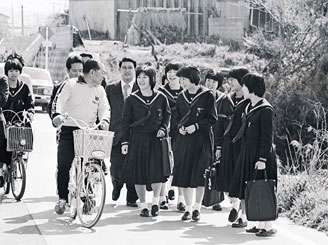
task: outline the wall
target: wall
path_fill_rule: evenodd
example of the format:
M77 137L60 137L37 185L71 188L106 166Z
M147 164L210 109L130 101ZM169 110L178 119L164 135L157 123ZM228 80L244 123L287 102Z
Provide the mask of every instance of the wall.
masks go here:
M115 35L115 0L69 0L69 20L70 24L75 26L81 31L87 31L87 25L85 19L87 19L89 24L89 28L96 31L105 33L108 32L109 38L114 39Z

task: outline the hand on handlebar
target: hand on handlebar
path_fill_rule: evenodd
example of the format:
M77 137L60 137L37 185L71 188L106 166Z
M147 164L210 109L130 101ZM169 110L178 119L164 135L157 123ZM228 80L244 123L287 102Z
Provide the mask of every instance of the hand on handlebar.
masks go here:
M101 121L99 127L100 130L109 130L109 125L107 121Z
M66 119L65 116L61 115L57 115L54 119L53 117L53 124L56 126L54 127L58 127L64 123Z

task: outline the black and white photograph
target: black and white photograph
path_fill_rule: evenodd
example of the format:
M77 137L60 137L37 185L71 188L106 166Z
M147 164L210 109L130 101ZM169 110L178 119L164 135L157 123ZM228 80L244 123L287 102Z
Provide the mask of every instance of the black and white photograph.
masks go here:
M267 244L314 245L328 244L328 0L0 0L0 244L17 245L90 244L137 245L224 245L241 244L248 245Z

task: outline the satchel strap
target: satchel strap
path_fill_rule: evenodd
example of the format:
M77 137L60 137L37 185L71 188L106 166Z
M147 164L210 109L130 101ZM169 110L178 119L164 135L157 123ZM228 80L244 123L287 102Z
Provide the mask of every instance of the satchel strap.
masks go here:
M262 170L258 170L256 167L253 179L255 181L256 180L257 172ZM264 179L267 180L268 178L267 179L267 174L266 169L263 169L264 173Z

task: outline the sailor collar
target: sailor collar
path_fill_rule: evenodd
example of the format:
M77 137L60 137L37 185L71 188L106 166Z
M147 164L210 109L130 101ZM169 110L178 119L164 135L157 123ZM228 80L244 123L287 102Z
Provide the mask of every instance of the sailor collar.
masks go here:
M217 97L216 102L217 102L222 99L225 95L226 94L222 92L220 95L218 90L217 92L216 90L216 95Z
M22 89L24 84L25 84L23 81L17 80L17 86L19 87L17 91L16 92L12 94L13 93L9 92L9 94L11 97L15 97ZM8 90L10 91L10 89Z
M236 108L240 105L248 99L242 98L244 99L240 100L236 105L232 99L232 96L236 94L234 93L230 94L227 95L228 99L233 107Z
M182 94L186 102L190 105L198 98L203 94L209 91L210 91L210 90L202 86L199 86L201 87L197 90L196 94L197 93L195 97L190 101L189 100L186 96L186 94L187 90L183 90ZM202 90L199 92L197 91Z
M170 89L169 84L164 85L166 86L161 87L162 90L166 92L164 93L168 94L166 95L172 99L176 99L178 97L172 94L172 90ZM182 89L180 86L179 92L183 91L182 90Z
M145 101L145 100L136 93L140 92L141 94L140 90L137 90L133 92L129 95L132 96L134 96L135 97L143 103L148 106L152 104L158 97L158 96L162 94L164 97L165 95L163 93L157 90L155 90L153 91L155 95L150 102Z
M273 108L271 104L265 99L264 98L258 102L255 106L255 107L248 111L249 108L251 104L250 102L245 108L245 114L248 115L249 115L256 110L263 107L268 107L272 109L273 111ZM259 103L260 102L262 103Z

